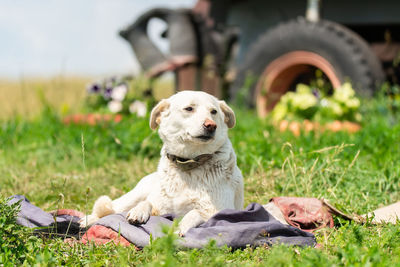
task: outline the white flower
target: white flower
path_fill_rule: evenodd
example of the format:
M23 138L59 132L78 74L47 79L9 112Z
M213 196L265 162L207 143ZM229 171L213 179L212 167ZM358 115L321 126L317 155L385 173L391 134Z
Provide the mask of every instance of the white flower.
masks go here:
M140 101L136 100L134 102L133 101L129 107L130 114L131 113L136 113L138 117L143 117L145 116L147 112L147 108L146 104Z
M327 99L323 98L320 103L322 107L327 107L329 105L329 101Z
M121 102L114 100L113 100L109 102L108 105L109 110L113 113L117 113L121 111L123 107Z
M112 99L118 101L122 101L124 99L127 92L127 86L124 84L122 84L117 86L112 90L111 97Z

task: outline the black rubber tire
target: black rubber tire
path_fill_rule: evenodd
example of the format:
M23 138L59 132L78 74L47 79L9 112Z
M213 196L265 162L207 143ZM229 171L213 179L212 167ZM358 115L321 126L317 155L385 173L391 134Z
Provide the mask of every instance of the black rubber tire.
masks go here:
M231 89L230 94L231 99L234 99L238 92L242 89L249 74L257 80L261 75L270 62L287 53L300 50L313 52L323 57L333 66L338 77L342 83L349 79L358 94L364 96L372 96L376 89L384 80L384 74L381 63L377 57L372 51L367 43L357 34L344 26L331 21L321 20L317 22L309 22L303 17L279 24L272 28L260 36L259 38L249 50L243 63L239 69L237 77ZM252 107L255 102L255 93L256 81L250 85L248 95L248 102Z

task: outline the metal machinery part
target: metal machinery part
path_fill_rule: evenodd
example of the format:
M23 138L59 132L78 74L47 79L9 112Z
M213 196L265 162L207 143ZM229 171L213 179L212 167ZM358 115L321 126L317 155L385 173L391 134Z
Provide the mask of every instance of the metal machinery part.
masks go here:
M121 36L128 41L134 51L137 58L145 73L151 78L155 78L167 71L174 71L176 79L176 90L203 90L216 96L222 98L226 95L221 88L227 88L223 81L226 69L225 63L229 61L229 55L237 39L237 30L233 27L217 30L213 27L214 23L208 16L210 5L210 1L199 1L193 9L180 9L174 10L162 8L156 8L149 11L140 16L135 22L124 30L120 32ZM165 37L169 39L170 49L169 54L165 55L152 42L147 34L147 27L151 18L157 18L166 22L168 27Z

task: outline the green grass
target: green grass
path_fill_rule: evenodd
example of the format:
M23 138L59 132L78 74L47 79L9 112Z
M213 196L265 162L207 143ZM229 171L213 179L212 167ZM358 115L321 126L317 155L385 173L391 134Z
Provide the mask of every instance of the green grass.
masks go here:
M35 204L46 210L69 208L88 211L97 197L103 194L117 197L133 188L140 178L156 169L161 142L156 133L151 131L148 125L148 118L125 117L121 123L92 126L64 126L55 108L42 108L42 112L28 119L19 115L9 116L0 122L0 235L8 237L1 242L0 265L17 265L23 263L27 265L92 265L96 266L113 265L188 265L195 266L204 265L223 266L227 265L316 266L338 265L379 266L389 266L400 265L400 225L360 225L335 218L336 228L319 230L316 234L320 249L277 246L270 248L249 248L233 251L228 247L218 248L212 242L203 250L178 250L174 243L175 236L169 232L165 238L155 240L147 247L141 251L112 244L102 246L68 245L63 240L32 237L27 230L16 226L11 216L16 211L4 205L4 198L14 194L24 194ZM280 133L270 122L258 120L253 112L234 107L237 117L237 125L229 133L238 158L238 164L243 173L245 181L245 204L252 202L266 203L273 196L286 196L324 197L348 213L363 213L400 200L400 114L390 111L388 99L381 97L374 100L362 101L363 129L356 134L338 133L302 133L300 137L294 137L290 132ZM24 241L11 246L12 240Z

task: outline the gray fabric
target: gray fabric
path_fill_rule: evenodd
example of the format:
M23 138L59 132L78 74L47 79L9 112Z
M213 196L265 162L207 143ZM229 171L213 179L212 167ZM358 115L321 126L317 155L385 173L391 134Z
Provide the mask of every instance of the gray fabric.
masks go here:
M102 218L96 222L97 225L101 225L110 228L119 233L130 242L134 244L138 247L143 247L149 244L150 238L150 234L154 238L162 237L164 235L162 231L162 225L171 226L173 221L173 217L165 216L151 216L148 221L144 224L138 225L131 225L126 219L126 213L120 213L118 214L113 214Z
M252 203L245 210L239 211L226 209L216 214L206 222L195 228L190 229L182 239L179 239L179 243L182 247L191 248L199 248L203 247L212 239L216 240L218 246L226 245L233 248L242 248L248 245L254 246L269 245L280 243L289 245L306 246L315 246L316 242L314 235L300 230L294 227L288 225L284 225L278 221L265 210L260 204ZM18 215L17 222L28 227L42 227L38 229L41 232L75 235L79 235L79 217L65 215L54 217L50 214L31 204L25 197L16 195L8 202L10 204L20 201L21 209ZM147 223L140 225L130 225L125 218L126 214L121 213L107 216L100 219L96 224L110 228L119 233L129 241L139 247L143 247L149 244L150 234L154 238L163 236L162 225L171 226L174 218L174 215L155 216L151 216Z
M51 214L46 212L32 204L29 201L25 196L19 195L12 196L8 202L9 205L19 202L20 204L20 210L18 214L17 221L18 224L31 228L36 228L35 230L36 232L47 233L56 235L61 234L64 236L78 236L80 231L79 224L79 218L74 216L66 215L54 216Z
M284 225L271 216L260 204L252 203L244 210L240 211L227 209L219 212L206 222L195 228L190 229L180 241L181 246L189 248L199 248L203 247L212 239L216 240L218 246L226 245L235 248L242 248L248 245L254 246L267 245L272 245L278 243L301 246L314 246L316 242L314 235L300 230L294 227L288 225ZM172 216L167 217L152 216L146 224L136 226L129 224L125 218L125 214L115 214L104 217L96 223L110 228L119 233L129 241L142 248L149 243L150 234L154 237L159 237L163 235L161 225L171 226L172 222Z

